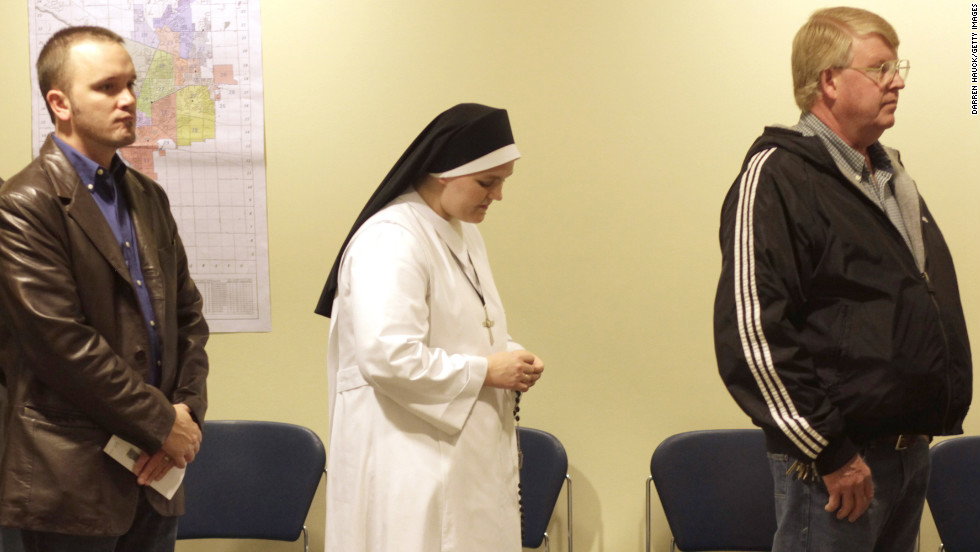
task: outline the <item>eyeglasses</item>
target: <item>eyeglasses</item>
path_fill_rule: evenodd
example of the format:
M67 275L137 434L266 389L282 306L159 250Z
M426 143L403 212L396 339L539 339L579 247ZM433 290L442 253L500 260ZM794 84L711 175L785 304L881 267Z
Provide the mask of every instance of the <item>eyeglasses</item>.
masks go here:
M841 69L852 69L862 71L878 84L887 84L891 83L896 74L900 75L903 81L906 80L910 68L910 64L909 60L892 60L884 62L880 67L837 67Z

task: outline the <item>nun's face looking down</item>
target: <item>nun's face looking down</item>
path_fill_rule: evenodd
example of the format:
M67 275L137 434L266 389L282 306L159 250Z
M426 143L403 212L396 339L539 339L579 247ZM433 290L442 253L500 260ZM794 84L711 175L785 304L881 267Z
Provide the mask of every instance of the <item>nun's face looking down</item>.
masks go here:
M515 160L481 172L450 178L428 178L419 189L419 193L430 207L445 220L457 219L468 223L479 223L483 221L491 202L502 200L502 188L505 180L514 173Z

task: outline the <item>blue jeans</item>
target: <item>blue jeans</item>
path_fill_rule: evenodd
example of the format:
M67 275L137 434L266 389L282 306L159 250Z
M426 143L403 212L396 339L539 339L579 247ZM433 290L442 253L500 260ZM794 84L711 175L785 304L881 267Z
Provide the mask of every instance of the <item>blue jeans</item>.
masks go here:
M155 510L144 495L145 491L141 489L136 515L132 525L127 533L118 537L95 537L22 530L23 548L26 552L174 552L178 518L161 516Z
M929 445L927 440L921 438L904 450L894 450L893 446L882 445L865 447L860 453L871 470L874 487L874 497L867 511L857 521L838 520L835 512L825 512L824 507L830 498L822 480L804 481L797 479L793 473L786 474L795 460L784 454L768 454L774 480L777 527L773 552L913 552L919 529L929 478Z

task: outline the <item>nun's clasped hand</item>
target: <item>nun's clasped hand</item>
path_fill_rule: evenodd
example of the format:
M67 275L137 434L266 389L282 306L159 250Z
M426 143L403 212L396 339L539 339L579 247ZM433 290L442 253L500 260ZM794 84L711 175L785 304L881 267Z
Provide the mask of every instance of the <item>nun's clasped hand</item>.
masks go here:
M525 392L529 390L540 378L544 369L544 362L531 352L523 350L494 353L488 357L488 368L485 382L486 386Z

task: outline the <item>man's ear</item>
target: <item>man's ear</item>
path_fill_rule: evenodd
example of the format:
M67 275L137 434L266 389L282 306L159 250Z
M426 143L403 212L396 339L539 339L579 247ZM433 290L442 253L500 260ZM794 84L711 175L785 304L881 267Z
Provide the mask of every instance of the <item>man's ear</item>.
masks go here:
M820 73L819 89L824 97L830 100L836 100L838 93L838 83L834 75L833 69L828 68Z
M46 94L45 99L53 112L57 120L68 122L71 118L71 109L69 97L63 92L57 89L51 89Z

